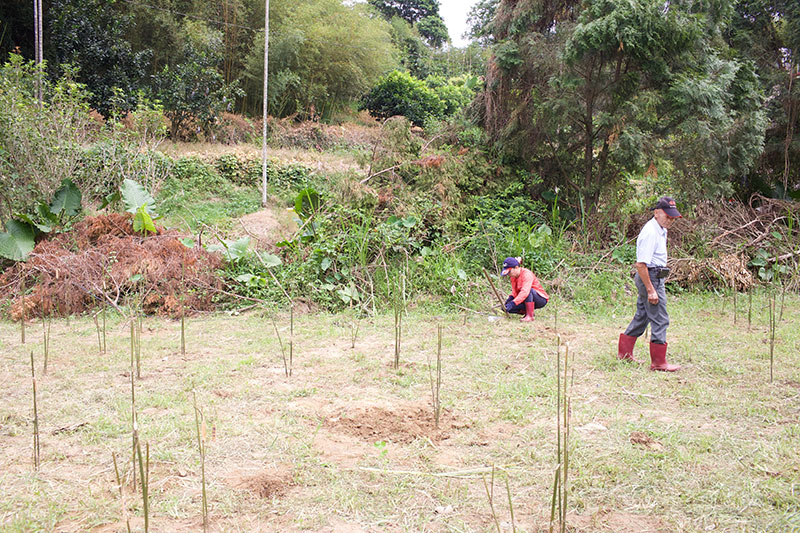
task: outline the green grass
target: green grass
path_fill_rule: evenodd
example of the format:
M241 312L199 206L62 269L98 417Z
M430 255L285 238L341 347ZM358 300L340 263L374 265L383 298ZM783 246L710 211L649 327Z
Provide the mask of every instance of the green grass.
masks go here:
M142 378L135 383L141 439L151 447L151 522L157 531L201 528L199 469L191 391L208 416L207 470L211 529L288 531L357 528L373 531L491 531L494 527L480 476L440 477L440 473L503 465L509 472L518 531L538 531L547 527L555 448L555 343L552 311L545 307L533 326L472 316L464 327L462 313L434 316L418 309L405 316L400 370L393 370L394 327L391 313L363 320L355 349L350 348L349 319L343 315L295 315L294 376L285 379L278 341L268 319L255 312L236 317L216 313L187 320L187 356L180 356L180 322L148 317L144 320ZM580 531L609 531L622 519L634 530L699 531L788 531L800 529L800 421L800 333L793 323L800 301L792 295L778 332L775 381L769 384L766 314L760 294L751 330L741 316L734 326L731 302L713 294L670 295L670 361L685 365L677 375L658 373L614 361L616 338L631 316L617 304L588 313L561 301L558 328L573 357L571 462L568 524ZM32 473L29 349L41 354L41 340L32 327L26 347L19 346L19 324L0 323L0 440L0 531L82 530L100 526L120 529L120 507L110 455L116 451L124 474L130 470L129 339L125 321L110 317L107 355L99 354L91 318L53 321L50 372L38 382L42 428L42 469ZM442 372L443 435L428 429L421 438L408 439L398 427L421 411L431 414L428 360L436 354L436 325L444 325ZM390 436L359 434L342 420L366 412L356 423L380 425ZM500 522L511 524L503 484L495 486L495 504ZM135 516L141 517L141 498L127 491L127 503ZM650 448L630 442L633 432L642 432L655 443ZM646 345L639 341L635 354L646 360ZM259 495L258 486L278 488L278 492ZM278 328L288 329L288 316L278 316ZM378 409L395 415L377 420ZM54 431L80 423L86 424L71 431Z

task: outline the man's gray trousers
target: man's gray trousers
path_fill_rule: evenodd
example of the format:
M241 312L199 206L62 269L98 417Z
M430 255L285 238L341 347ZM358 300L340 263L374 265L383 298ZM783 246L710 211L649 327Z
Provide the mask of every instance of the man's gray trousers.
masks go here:
M644 332L648 323L651 323L651 343L666 344L666 331L669 324L669 318L666 307L666 296L664 279L657 278L657 271L651 270L648 274L659 299L658 303L654 305L649 303L646 288L637 271L634 280L638 291L638 295L635 315L625 332L627 336L640 337Z

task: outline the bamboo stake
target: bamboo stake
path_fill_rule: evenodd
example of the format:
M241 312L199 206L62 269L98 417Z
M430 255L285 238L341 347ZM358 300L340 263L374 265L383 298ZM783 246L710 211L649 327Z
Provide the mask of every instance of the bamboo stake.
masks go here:
M208 509L205 470L206 436L206 426L205 417L203 411L197 407L196 395L193 390L194 409L196 425L197 439L201 462L202 501L203 531L207 533L208 527Z
M284 366L285 376L289 378L289 368L287 363L287 359L283 343L274 317L270 317L272 322L280 345L282 358Z
M117 484L120 495L121 506L122 510L122 517L126 523L126 528L128 533L131 533L130 520L125 499L122 483L117 460L115 452L112 452L112 456L114 467Z
M498 533L502 532L501 531L498 519L495 510L493 502L494 476L495 478L495 467L493 464L491 472L491 482L489 486L486 482L485 476L482 476L482 479L486 493L493 519Z
M511 520L512 529L512 533L516 532L514 513L509 478L508 472L504 470L505 476L505 482Z
M181 274L181 296L180 300L181 306L181 355L185 357L186 352L185 333L185 247L182 251Z
M775 333L776 325L776 299L773 292L768 303L769 311L770 342L770 383L773 382L774 358Z
M483 272L497 299L507 319L511 317L505 308L505 303L502 299L493 282L487 270L483 267Z
M33 402L34 418L34 437L33 444L34 466L36 471L38 471L40 466L40 446L39 423L38 416L37 393L37 387L35 373L35 369L33 351L31 351L30 356L32 379Z

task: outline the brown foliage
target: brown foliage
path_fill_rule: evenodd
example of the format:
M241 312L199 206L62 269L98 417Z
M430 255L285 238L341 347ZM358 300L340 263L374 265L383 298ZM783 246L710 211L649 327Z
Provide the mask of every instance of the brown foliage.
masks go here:
M129 304L133 298L139 298L143 309L147 313L179 317L182 311L181 294L188 313L212 309L215 290L221 288L221 282L214 272L222 263L218 256L197 248L187 248L180 240L177 232L160 230L158 234L144 237L134 232L130 216L126 214L111 214L85 218L70 231L39 242L27 262L15 264L0 275L0 287L4 288L3 299L10 301L10 315L16 320L22 316L22 284L32 292L25 297L25 316L53 315L58 316L80 313L106 302L113 306ZM137 282L130 278L141 275Z

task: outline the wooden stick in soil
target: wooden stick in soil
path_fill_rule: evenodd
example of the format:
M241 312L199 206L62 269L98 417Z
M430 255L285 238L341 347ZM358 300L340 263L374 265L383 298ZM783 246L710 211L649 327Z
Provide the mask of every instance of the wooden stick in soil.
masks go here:
M31 351L30 356L32 379L33 404L34 416L33 457L35 470L38 471L40 464L40 447L39 424L38 416L37 393L37 387L35 373L35 369L33 351Z
M750 331L751 327L752 305L752 287L748 292L748 312L747 316L748 320L748 331Z
M118 489L120 495L120 499L122 511L122 518L125 520L127 532L131 533L130 519L129 516L125 499L122 483L117 460L115 452L112 452L112 456Z
M508 312L505 308L505 303L502 299L493 282L487 270L483 267L483 272L497 299L507 319L511 317Z

